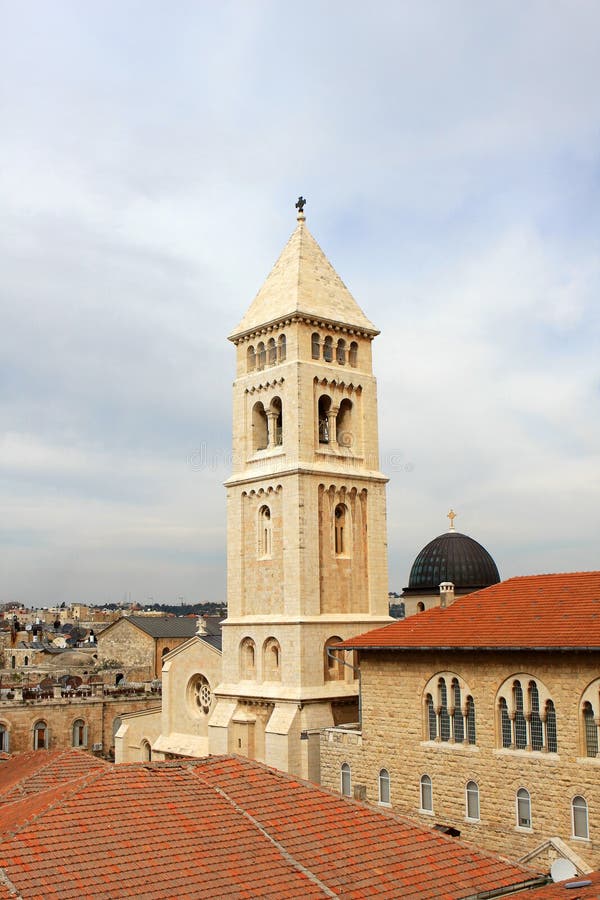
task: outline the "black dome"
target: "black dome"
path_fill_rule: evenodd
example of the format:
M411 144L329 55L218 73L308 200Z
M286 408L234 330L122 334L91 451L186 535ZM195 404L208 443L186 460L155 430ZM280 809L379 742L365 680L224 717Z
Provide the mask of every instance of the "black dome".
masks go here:
M470 537L455 531L449 531L437 537L424 547L417 556L411 569L408 590L427 591L437 592L441 582L452 582L458 591L464 588L471 590L487 587L500 581L498 569L492 557L482 545Z

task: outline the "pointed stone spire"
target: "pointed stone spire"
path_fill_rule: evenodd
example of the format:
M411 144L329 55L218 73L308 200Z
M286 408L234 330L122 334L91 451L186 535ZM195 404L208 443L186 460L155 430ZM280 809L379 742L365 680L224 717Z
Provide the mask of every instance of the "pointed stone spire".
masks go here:
M297 214L297 226L270 273L243 318L229 338L235 339L262 326L298 314L328 322L345 324L374 335L379 333L362 311L306 226L304 210L300 208Z

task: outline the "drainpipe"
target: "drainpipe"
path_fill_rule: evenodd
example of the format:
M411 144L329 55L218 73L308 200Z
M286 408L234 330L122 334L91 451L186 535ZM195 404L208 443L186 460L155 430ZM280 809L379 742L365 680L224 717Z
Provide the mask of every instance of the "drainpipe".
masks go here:
M338 657L337 653L340 653L333 648L329 647L327 649L327 657L339 663L341 663L345 666L352 669L356 675L357 673L359 690L358 695L358 709L359 727L362 731L362 700L361 677L361 672L360 667L353 665Z

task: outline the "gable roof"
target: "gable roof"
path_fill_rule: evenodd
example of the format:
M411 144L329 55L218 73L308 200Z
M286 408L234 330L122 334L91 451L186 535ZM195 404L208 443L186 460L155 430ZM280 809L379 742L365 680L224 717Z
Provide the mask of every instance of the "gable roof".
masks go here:
M596 871L589 874L575 876L559 882L535 889L524 894L522 900L597 900L600 896L600 872Z
M600 649L600 571L515 577L460 598L446 608L435 607L384 627L373 630L345 641L342 646L350 648L420 648L571 649Z
M161 763L125 764L91 772L64 783L61 796L55 786L2 807L12 815L0 825L0 881L14 888L24 900L38 897L74 900L84 897L212 898L221 896L283 898L343 896L347 898L378 897L430 900L457 900L479 892L540 883L540 878L523 866L510 863L400 817L336 795L246 759L229 756Z
M298 217L298 224L270 273L243 318L229 338L235 339L260 327L295 314L301 314L334 323L343 323L375 335L379 333L360 308L308 229L303 215Z
M98 634L98 638L104 637L109 630L125 621L130 623L154 638L189 638L197 633L197 617L157 616L123 616Z

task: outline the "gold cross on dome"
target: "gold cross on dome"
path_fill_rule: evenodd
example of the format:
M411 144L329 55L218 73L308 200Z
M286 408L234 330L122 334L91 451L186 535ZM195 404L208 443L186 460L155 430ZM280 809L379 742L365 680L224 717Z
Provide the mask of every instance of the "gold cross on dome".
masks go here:
M446 517L450 519L450 530L454 531L454 519L455 519L457 515L452 508L451 508Z

